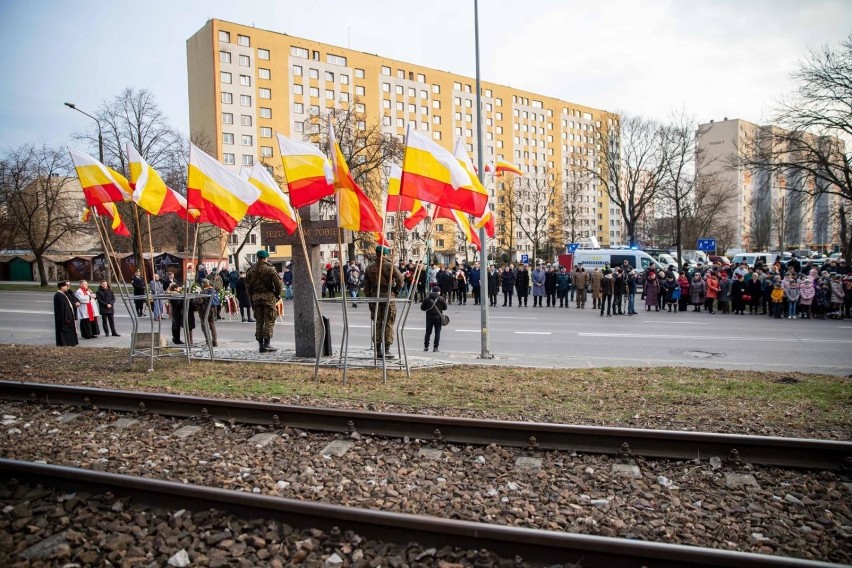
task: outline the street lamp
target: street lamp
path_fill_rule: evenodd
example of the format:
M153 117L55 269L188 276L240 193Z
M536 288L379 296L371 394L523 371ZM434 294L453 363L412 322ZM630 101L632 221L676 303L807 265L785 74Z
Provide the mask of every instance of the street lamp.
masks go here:
M99 160L102 164L104 161L104 154L103 141L102 130L100 122L97 118L86 112L76 107L75 103L65 102L64 105L83 114L88 117L95 121L98 127Z

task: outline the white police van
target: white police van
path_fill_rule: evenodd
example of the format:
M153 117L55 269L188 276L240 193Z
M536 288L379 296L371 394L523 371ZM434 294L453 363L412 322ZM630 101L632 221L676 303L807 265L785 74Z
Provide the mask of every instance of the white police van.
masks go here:
M628 249L577 249L573 255L573 266L582 265L588 272L596 267L602 269L607 266L613 269L622 266L625 260L640 274L652 266L658 271L663 271L668 268L643 251Z

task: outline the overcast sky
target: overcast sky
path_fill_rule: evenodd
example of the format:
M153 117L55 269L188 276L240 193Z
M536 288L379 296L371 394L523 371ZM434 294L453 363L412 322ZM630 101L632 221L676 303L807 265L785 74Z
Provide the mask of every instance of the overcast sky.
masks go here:
M852 0L611 1L607 0L480 0L481 69L484 79L603 109L665 118L674 110L686 112L700 122L736 117L758 122L768 118L773 102L790 87L789 74L810 47L840 43L852 30ZM431 0L427 2L327 0L208 0L191 2L179 0L112 1L4 0L0 3L0 40L6 68L0 86L0 149L28 142L70 143L70 133L87 125L87 119L62 105L68 100L89 111L127 86L151 89L174 125L187 133L188 117L185 41L211 18L220 18L471 76L475 75L473 0Z

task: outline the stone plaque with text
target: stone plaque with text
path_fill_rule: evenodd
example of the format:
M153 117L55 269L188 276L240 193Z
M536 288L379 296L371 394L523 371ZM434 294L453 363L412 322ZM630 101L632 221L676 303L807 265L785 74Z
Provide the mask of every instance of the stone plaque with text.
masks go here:
M337 221L330 220L326 221L303 221L302 225L305 235L306 243L310 245L333 244L338 244L338 230ZM265 246L282 245L300 246L301 242L297 231L290 236L280 223L262 223L261 228L261 245ZM351 231L345 229L340 231L342 243L347 244L353 240Z

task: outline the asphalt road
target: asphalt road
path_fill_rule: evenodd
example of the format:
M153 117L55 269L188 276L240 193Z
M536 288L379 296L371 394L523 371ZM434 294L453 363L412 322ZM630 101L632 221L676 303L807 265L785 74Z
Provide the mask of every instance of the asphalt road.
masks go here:
M453 362L564 368L583 368L629 366L680 366L750 370L817 372L842 375L852 374L852 320L777 320L764 316L653 312L642 311L636 316L599 317L597 310L579 309L498 307L490 310L490 350L495 357L489 361L480 360L480 310L469 300L466 306L452 305L447 312L451 319L451 325L444 329L439 353L423 353L424 316L417 305L412 310L404 332L410 355L433 357ZM0 343L50 345L54 343L51 293L2 291L0 295ZM255 349L254 325L237 319L217 322L220 347ZM370 342L369 312L364 305L354 310L349 307L350 345L353 350L369 347ZM121 338L108 337L82 342L86 346L129 346L130 316L120 306L116 321ZM292 321L292 302L285 302L285 322L276 323L274 345L294 350L294 329ZM340 345L342 314L340 304L323 308L331 322L333 346L336 352ZM170 337L170 322L163 321L165 335Z

